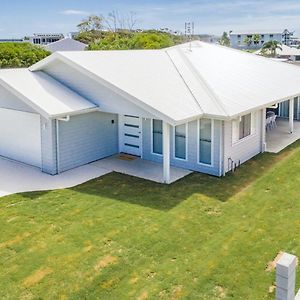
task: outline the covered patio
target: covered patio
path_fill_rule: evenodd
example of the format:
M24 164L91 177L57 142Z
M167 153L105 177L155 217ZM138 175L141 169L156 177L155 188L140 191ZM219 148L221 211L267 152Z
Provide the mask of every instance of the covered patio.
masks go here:
M108 170L149 180L160 183L165 183L166 181L163 165L158 163L144 160L138 157L122 153L117 155L105 158L90 164L99 168ZM192 173L192 171L180 168L173 167L168 165L169 167L169 178L167 179L167 183L172 183Z
M300 139L300 121L294 121L293 124L293 131L294 132L290 133L289 126L289 119L282 118L278 118L276 121L276 127L266 132L266 152L274 153L278 153L284 149L288 146Z

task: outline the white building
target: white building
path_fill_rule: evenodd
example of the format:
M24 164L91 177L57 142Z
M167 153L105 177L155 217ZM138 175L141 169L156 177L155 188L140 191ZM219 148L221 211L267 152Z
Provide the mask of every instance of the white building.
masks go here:
M293 32L291 32L286 29L282 31L231 31L229 35L230 35L230 40L232 48L249 49L260 49L264 43L273 40L278 41L278 42L288 46L291 44L291 37L293 36ZM257 35L259 38L257 41L255 38ZM247 38L250 42L244 42Z
M34 36L29 37L29 42L36 45L47 45L54 42L58 41L64 38L64 35L61 33L57 33L51 34L48 33L44 34L41 33L37 34L32 35Z
M281 45L281 49L276 49L276 58L280 59L284 59L288 61L295 62L299 62L300 60L300 49L298 49L284 45ZM262 49L259 50L254 53L257 54L259 55L262 54Z

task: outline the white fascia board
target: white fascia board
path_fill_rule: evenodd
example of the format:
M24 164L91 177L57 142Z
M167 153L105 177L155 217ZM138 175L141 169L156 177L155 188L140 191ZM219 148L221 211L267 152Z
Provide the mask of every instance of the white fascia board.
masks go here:
M76 69L78 71L82 73L92 79L98 82L121 96L127 100L133 103L143 109L149 112L153 115L157 116L157 118L163 120L171 125L175 125L176 121L157 110L139 100L116 86L97 76L85 68L74 62L58 52L57 52L47 58L34 65L29 69L32 71L42 71L43 67L47 65L53 61L57 59Z
M59 58L59 52L56 52L54 53L40 61L34 64L28 68L30 72L31 71L38 71L43 69L43 67L49 64L54 61L58 58Z
M92 107L94 108L90 108L78 111L67 113L66 112L61 114L50 115L49 118L50 119L55 119L64 117L69 116L73 116L85 114L93 112L101 112L101 109L98 107Z
M239 118L239 117L250 113L253 112L260 110L273 105L279 103L292 99L297 98L295 97L300 97L300 93L297 93L297 94L283 98L275 100L271 102L255 107L242 112L234 115L230 116L230 120L233 120Z
M7 90L17 97L19 99L36 111L40 114L47 119L49 119L49 114L31 101L26 97L4 81L5 80L0 79L0 85L1 85Z

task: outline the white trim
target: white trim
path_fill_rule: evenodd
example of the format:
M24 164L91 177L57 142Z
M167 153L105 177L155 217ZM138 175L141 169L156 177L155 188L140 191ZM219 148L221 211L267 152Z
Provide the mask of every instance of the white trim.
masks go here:
M155 119L151 118L150 120L151 124L150 127L151 131L151 135L150 139L151 143L151 155L154 155L159 157L163 157L163 152L162 150L162 154L157 153L156 154L153 150L153 123L154 120L158 120L162 122L162 147L163 145L163 121L158 119Z
M170 135L171 127L168 123L164 122L163 123L163 177L164 183L169 184L170 182Z
M232 120L231 123L232 139L232 146L235 146L245 141L246 141L251 138L256 134L257 128L257 111L255 112L249 113L245 115L241 116L242 117L251 114L251 122L250 127L251 125L250 131L251 129L250 135L248 135L240 139L240 137L238 140L234 140L234 136L233 131L234 129L233 122L236 122L236 120ZM238 129L238 137L239 135L239 127ZM240 125L240 120L239 123L238 125Z
M208 164L200 162L200 123L201 119L200 119L198 119L197 124L197 164L201 166L212 167L213 169L214 165L214 149L215 145L214 136L214 127L215 129L214 119L207 119L211 121L211 164ZM202 118L202 119L206 119L207 118Z
M176 160L183 161L187 162L188 160L188 126L189 128L188 124L190 123L184 123L184 124L173 126L173 159ZM185 125L185 153L186 151L185 159L176 157L176 150L175 146L176 138L176 126L183 126L181 125Z
M289 132L292 134L294 130L294 98L293 98L289 100Z

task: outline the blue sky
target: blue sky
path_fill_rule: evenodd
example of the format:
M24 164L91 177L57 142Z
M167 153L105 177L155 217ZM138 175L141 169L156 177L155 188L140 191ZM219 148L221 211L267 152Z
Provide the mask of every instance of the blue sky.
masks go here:
M252 0L212 0L200 0L196 1L188 0L179 1L173 0L147 0L141 1L125 0L121 1L81 0L1 0L0 19L0 38L20 37L37 32L60 32L65 33L76 30L76 24L88 14L98 14L107 15L112 9L124 13L135 11L139 20L138 27L143 28L154 28L167 27L177 30L183 30L184 22L190 20L195 21L196 33L206 33L219 34L224 31L234 30L261 29L265 30L272 29L276 30L287 28L300 34L300 0L268 0L264 1Z

